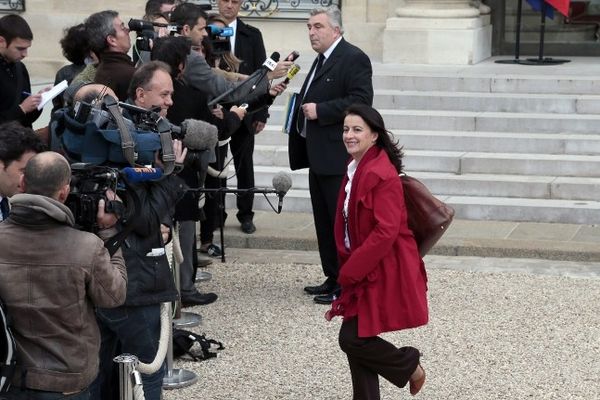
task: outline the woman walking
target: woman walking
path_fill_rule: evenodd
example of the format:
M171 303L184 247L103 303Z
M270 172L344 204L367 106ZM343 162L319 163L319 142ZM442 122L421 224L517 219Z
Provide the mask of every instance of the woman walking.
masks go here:
M398 387L405 387L408 382L411 395L416 395L424 384L425 372L419 363L420 352L414 347L397 347L377 336L381 333L422 326L428 322L427 281L425 269L412 233L407 225L407 215L401 181L398 175L402 169L402 152L386 129L381 115L370 106L354 104L347 109L344 123L343 142L351 158L338 200L335 228L336 245L340 261L339 283L342 291L326 315L327 320L339 314L344 318L339 335L340 346L347 356L351 374L354 400L369 400L380 399L378 375L380 375Z

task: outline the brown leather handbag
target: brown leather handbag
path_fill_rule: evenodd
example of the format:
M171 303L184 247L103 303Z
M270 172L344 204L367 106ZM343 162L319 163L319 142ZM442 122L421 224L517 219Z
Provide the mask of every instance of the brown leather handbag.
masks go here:
M407 213L408 226L413 233L421 257L424 257L437 242L446 231L453 219L455 213L454 209L435 197L431 193L424 184L415 178L402 174L401 176Z

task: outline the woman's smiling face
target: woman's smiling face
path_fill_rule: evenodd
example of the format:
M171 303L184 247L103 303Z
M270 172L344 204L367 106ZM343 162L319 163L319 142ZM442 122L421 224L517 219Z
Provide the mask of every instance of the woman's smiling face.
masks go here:
M372 131L371 129L359 115L348 114L344 119L343 132L343 140L348 153L358 162L362 157L375 143L378 137L377 133Z

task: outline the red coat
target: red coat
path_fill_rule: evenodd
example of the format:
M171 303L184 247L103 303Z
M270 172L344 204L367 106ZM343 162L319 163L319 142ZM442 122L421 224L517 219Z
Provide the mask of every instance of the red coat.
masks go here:
M428 321L427 288L427 275L412 233L407 226L407 217L402 185L397 172L385 152L375 145L361 159L353 179L348 210L348 227L350 239L350 252L344 246L344 232L343 205L346 194L344 189L348 180L347 175L342 184L338 201L335 226L335 239L340 262L338 282L341 286L342 294L333 304L329 315L358 316L358 331L360 337L371 337L381 333L425 325Z

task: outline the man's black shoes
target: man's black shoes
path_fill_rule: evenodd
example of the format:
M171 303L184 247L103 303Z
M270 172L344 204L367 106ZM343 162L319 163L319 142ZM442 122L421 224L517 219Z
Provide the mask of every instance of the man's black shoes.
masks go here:
M190 307L200 305L206 305L212 303L218 299L218 295L214 293L206 293L202 294L202 293L197 292L186 296L182 296L181 302L183 307Z
M331 279L327 279L323 284L316 286L308 286L303 289L307 294L314 295L314 299L315 303L320 304L331 304L336 297L340 295L340 287L335 281Z
M314 302L318 304L322 304L327 305L331 304L337 297L339 294L339 290L334 290L336 291L326 294L322 295L318 295L314 297Z
M255 232L256 230L256 228L252 220L248 220L241 222L241 231L247 234L251 234Z
M310 295L319 295L328 294L335 290L337 286L337 284L336 283L329 280L326 280L323 284L315 286L306 286L304 289L305 292Z

